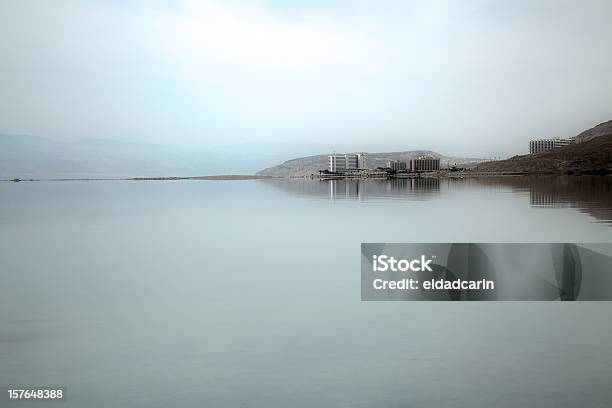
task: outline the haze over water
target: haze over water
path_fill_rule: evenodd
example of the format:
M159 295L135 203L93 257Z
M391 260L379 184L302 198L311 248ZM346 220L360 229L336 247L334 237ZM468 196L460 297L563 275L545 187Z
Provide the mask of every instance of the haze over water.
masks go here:
M194 407L430 406L453 407L608 407L612 397L609 385L612 380L612 305L608 302L492 302L478 303L360 302L360 242L609 242L612 237L612 178L583 176L345 181L292 180L220 181L0 182L0 385L67 386L66 407Z

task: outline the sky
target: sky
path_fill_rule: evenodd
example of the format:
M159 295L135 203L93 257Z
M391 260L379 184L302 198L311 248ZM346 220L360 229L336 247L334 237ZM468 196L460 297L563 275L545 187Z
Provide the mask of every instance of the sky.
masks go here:
M95 138L199 148L212 146L286 143L334 145L349 151L435 150L443 154L470 157L503 157L526 152L531 138L572 136L612 117L612 1L586 0L344 1L303 1L87 0L1 0L0 5L0 133L35 135L62 141Z

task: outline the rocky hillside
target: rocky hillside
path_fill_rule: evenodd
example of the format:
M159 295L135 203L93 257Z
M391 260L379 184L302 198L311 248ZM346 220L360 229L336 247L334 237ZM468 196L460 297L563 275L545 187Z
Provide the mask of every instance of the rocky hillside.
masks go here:
M576 137L576 141L580 143L588 141L601 136L612 136L612 120L605 122L600 124L592 128L581 133Z
M482 163L477 166L477 171L492 172L541 173L605 174L612 173L612 121L608 121L584 132L577 136L578 143L555 149L544 153L516 156L506 160Z
M442 167L453 165L464 167L474 166L483 160L471 158L446 157L436 152L430 151L405 151L403 152L375 153L365 153L366 166L371 169L379 167L385 167L389 160L398 160L407 162L412 159L422 156L427 155L440 158ZM279 165L267 168L258 172L257 175L265 176L286 177L294 177L309 176L312 174L318 174L319 170L327 169L328 165L328 154L304 157L289 160Z

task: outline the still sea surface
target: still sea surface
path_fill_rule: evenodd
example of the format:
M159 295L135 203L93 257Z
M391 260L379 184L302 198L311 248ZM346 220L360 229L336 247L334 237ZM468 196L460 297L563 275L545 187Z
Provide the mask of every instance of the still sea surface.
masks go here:
M596 407L612 407L612 302L360 302L360 242L612 242L612 179L605 177L569 177L565 176L362 181L270 180L232 181L146 181L0 182L0 373L0 406L127 407ZM64 403L8 403L5 387L65 386L68 397Z

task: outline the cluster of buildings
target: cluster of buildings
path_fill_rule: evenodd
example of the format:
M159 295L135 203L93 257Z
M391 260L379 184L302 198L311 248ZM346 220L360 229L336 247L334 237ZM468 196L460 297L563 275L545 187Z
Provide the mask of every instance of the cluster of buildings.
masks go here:
M529 144L529 153L531 154L540 153L548 151L564 146L577 143L576 142L575 138L570 138L566 139L560 138L552 138L548 139L531 140Z
M333 175L360 175L364 173L368 175L406 173L433 172L440 171L440 159L432 156L424 156L406 161L394 160L387 161L386 167L379 167L374 170L367 167L364 154L333 154L328 156L328 169L320 173L330 173ZM545 152L561 147L577 143L576 138L554 138L531 140L529 143L529 154L535 154ZM464 170L461 168L451 167L449 171Z
M371 172L365 162L365 156L362 154L334 154L328 156L328 172L336 174L349 174L363 172ZM387 161L387 168L379 168L379 171L389 170L395 172L431 172L440 170L440 159L432 156L423 156L406 162L397 160Z

